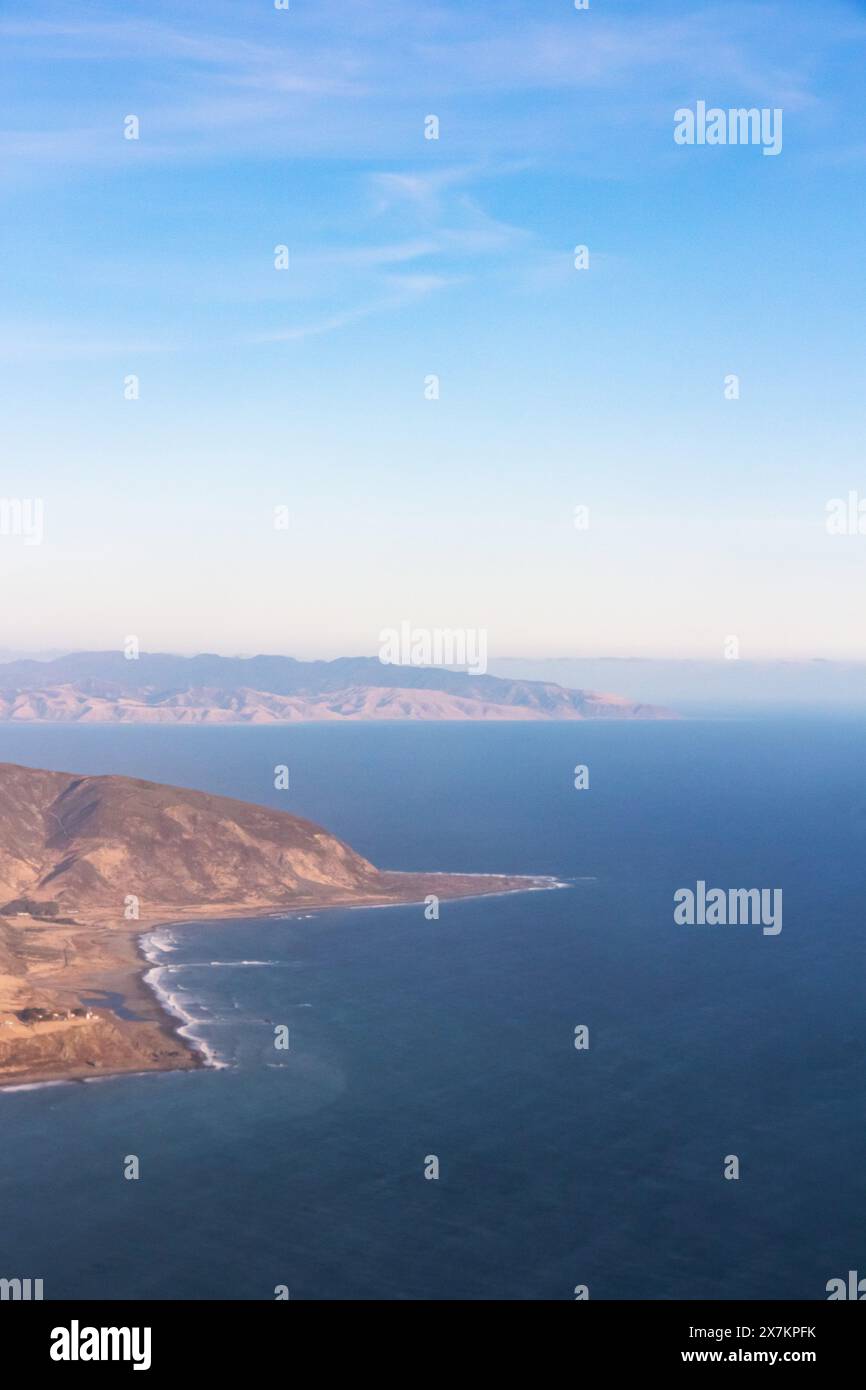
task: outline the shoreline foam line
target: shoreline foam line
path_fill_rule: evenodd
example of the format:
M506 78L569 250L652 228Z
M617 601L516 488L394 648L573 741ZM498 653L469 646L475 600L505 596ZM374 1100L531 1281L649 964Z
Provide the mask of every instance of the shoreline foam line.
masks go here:
M215 1048L204 1038L198 1035L195 1030L205 1025L206 1021L198 1018L184 1008L177 996L162 983L163 977L172 973L172 966L162 962L157 953L165 954L173 949L173 945L158 944L154 939L166 930L162 927L139 937L139 946L146 960L150 962L152 968L144 972L143 981L151 989L164 1012L182 1024L174 1030L202 1059L207 1068L220 1070L229 1068L231 1064L219 1056Z

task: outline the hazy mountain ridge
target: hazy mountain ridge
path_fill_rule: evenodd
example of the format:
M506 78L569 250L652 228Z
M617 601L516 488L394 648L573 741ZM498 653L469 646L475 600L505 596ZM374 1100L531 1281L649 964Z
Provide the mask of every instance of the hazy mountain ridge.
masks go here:
M612 718L647 719L676 717L672 711L617 695L569 689L551 682L515 680L428 667L386 665L373 658L339 658L333 661L302 662L289 657L228 658L208 654L189 658L147 653L128 661L121 652L73 653L51 661L20 660L0 666L0 719L17 721L230 723L245 722L267 723L325 719L503 720Z

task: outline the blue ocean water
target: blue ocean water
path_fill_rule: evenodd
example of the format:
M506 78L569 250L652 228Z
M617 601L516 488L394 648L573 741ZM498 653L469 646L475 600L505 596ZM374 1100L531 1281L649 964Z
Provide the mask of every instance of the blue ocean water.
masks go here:
M174 928L160 935L162 978L227 1069L125 1078L0 1094L0 1276L44 1278L47 1298L271 1298L280 1284L296 1299L569 1299L585 1283L592 1298L824 1298L827 1279L866 1267L866 1041L864 1035L866 852L866 719L788 719L658 724L306 726L272 729L0 727L0 759L73 771L126 773L256 800L318 819L384 868L556 874L569 889L444 904L437 922L414 906ZM701 879L714 886L782 888L784 930L773 938L756 926L675 926L672 893ZM290 791L273 789L275 764L290 765ZM590 767L590 790L573 789L574 765ZM290 1051L273 1049L276 1024L289 1027ZM140 1157L140 1180L123 1179L128 1154ZM740 1157L740 1179L722 1178L729 1154ZM574 1050L575 1026L589 1027L589 1049ZM423 1177L428 1154L439 1157L439 1180Z

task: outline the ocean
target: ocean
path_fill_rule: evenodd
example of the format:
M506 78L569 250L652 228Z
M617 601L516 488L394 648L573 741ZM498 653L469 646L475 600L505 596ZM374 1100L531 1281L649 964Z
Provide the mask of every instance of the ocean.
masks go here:
M189 1033L218 1065L200 1072L144 1075L0 1093L0 1277L43 1278L46 1299L273 1299L281 1287L294 1299L567 1299L584 1285L592 1299L824 1299L827 1280L866 1267L866 1038L864 1032L866 857L866 719L803 717L659 723L320 725L262 728L0 726L0 759L71 771L142 776L261 802L318 820L385 869L552 874L567 888L442 904L436 921L418 905L160 928L148 941L154 981L189 1021ZM714 887L782 889L783 928L675 924L673 894L700 881ZM290 790L274 790L275 765L290 767ZM575 766L589 768L589 789L574 789ZM139 1179L123 1178L128 1156L139 1158ZM289 1049L274 1048L277 1027L288 1028ZM588 1029L588 1047L574 1047L577 1028ZM740 1177L723 1176L735 1155Z

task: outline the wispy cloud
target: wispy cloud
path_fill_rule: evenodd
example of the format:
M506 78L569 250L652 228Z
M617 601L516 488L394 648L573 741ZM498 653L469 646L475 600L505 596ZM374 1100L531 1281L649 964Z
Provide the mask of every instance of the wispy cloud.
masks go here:
M395 276L390 277L392 293L384 298L314 320L266 332L249 335L243 340L251 344L269 344L295 342L343 329L365 318L402 309L440 290L459 284L459 277L431 274Z
M611 123L610 98L619 97L618 119L651 125L660 100L700 87L705 95L804 109L815 102L815 55L863 41L862 28L839 0L794 15L781 3L709 3L687 12L669 2L609 14L524 5L370 5L327 0L312 14L299 8L288 17L255 5L179 5L176 18L118 19L112 8L95 2L82 17L70 18L67 6L0 19L0 34L11 65L55 66L74 84L77 69L82 73L73 126L63 97L44 94L9 118L2 151L9 162L121 165L124 151L116 133L120 106L131 101L144 122L140 159L181 162L196 158L335 156L406 158L420 144L424 109L432 100L441 108L450 148L567 157L606 143ZM398 173L380 176L383 197L397 189L421 203L435 199L464 175L454 167L421 179ZM542 92L580 96L571 127L523 105L525 95ZM101 81L91 80L97 62Z

